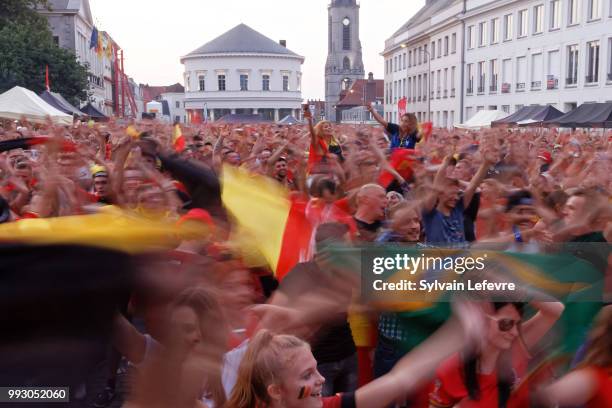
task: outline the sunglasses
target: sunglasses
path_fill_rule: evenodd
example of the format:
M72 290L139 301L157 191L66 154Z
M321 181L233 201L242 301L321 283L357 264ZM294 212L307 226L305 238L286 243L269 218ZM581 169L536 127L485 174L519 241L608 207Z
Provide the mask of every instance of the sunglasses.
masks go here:
M520 320L515 320L507 318L497 319L492 318L492 319L497 320L498 329L502 332L507 332L511 330L512 330L516 325L517 329L521 322Z

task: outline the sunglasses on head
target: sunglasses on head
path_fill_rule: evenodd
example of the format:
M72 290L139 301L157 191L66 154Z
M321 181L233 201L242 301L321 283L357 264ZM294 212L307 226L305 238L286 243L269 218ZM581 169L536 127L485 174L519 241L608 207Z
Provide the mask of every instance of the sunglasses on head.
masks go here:
M501 319L495 319L493 320L497 320L498 329L502 332L507 332L511 330L516 326L518 327L520 325L521 321L508 318L503 318Z

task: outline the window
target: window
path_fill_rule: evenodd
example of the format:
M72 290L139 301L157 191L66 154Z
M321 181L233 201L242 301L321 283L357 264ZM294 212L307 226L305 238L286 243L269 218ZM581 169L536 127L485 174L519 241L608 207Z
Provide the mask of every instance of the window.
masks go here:
M447 97L448 89L448 68L445 68L444 71L444 82L443 80L444 88L444 95L445 99Z
M449 37L447 36L445 36L444 41L444 54L446 57L449 53Z
M528 10L524 9L526 10L523 10L519 11L518 20L519 18L518 27L518 38L523 37L527 35L528 31Z
M419 101L421 100L422 84L422 82L421 75L418 75L418 82L417 93L417 97Z
M220 76L219 74L217 78L218 80L218 90L221 91L225 91L226 89L226 76L222 74Z
M542 5L538 5L534 7L534 32L535 34L544 32L543 31L544 19L544 6Z
M297 87L296 91L299 92L303 91L302 90L302 73L297 73Z
M451 39L451 53L456 53L456 49L457 39L456 33L453 33Z
M423 48L419 47L418 52L418 64L420 65L422 62L422 56L423 54L422 49Z
M55 45L59 46L59 36L53 36L53 41Z
M240 77L240 90L243 91L248 91L248 75L246 74L241 74Z
M496 59L490 61L490 92L496 92L497 90L498 78L498 63Z
M500 23L499 18L496 18L491 21L491 43L494 44L499 42L499 25L500 27L499 21Z
M175 103L175 107L178 109L180 109L180 101L176 101Z
M173 121L177 122L180 122L180 116L175 116L175 120Z
M531 73L531 89L541 89L542 85L543 66L542 63L542 53L532 54Z
M568 24L571 25L578 24L579 20L579 14L580 10L579 8L580 0L569 0L569 4L568 5L569 9Z
M471 49L475 47L475 36L474 29L475 31L475 26L469 26L468 28L467 35L467 39L468 49Z
M547 89L557 89L561 70L560 54L559 50L548 51L548 57L547 80Z
M265 91L270 91L270 75L266 74L265 73L262 77L262 90Z
M343 22L343 50L351 50L351 23L349 19L348 18L344 18Z
M405 52L403 55L403 69L405 70L407 66L406 61L407 56Z
M608 60L607 77L607 81L612 81L612 38L608 38Z
M504 111L506 113L510 114L510 105L502 105L502 111Z
M479 25L479 46L485 46L487 42L487 23L482 21Z
M438 47L437 53L437 57L440 58L442 54L442 40L440 39L438 39L437 47Z
M205 76L203 75L199 75L198 80L199 87L199 91L205 91Z
M525 86L527 75L527 62L526 57L517 57L517 76L516 91L519 92L525 91Z
M507 41L512 39L513 35L513 16L514 15L510 14L504 16L504 40Z
M438 70L437 73L437 98L439 99L441 95L441 83L442 85L441 78L441 70Z
M482 93L484 92L485 84L485 63L486 62L482 61L478 63L478 93Z
M428 45L426 45L428 44L424 45L424 62L427 62L428 60ZM430 55L429 57L431 57Z
M436 50L436 45L435 41L432 41L431 46L431 59L433 59L435 58Z
M190 80L190 75L191 74L187 73L185 75L185 87L187 92L189 92L191 91Z
M408 67L410 68L412 65L412 60L411 62L412 56L412 51L408 51Z
M598 82L599 64L599 53L600 45L599 41L594 41L587 43L587 70L586 83L594 83Z
M289 91L289 76L287 75L283 75L282 79L283 81L283 91ZM347 90L350 89L350 80L345 80L345 83L346 81L348 87L346 88Z
M467 94L472 94L473 92L474 78L474 64L467 64Z
M560 28L561 20L561 4L560 0L553 0L550 4L550 29L553 30L558 29Z
M345 56L343 60L343 69L345 70L349 70L351 69L351 65L350 60L349 58Z
M454 65L451 69L451 77L450 79L451 95L449 96L454 97L455 95L455 82L456 68Z
M407 93L407 98L409 99L411 98L412 90L412 82L411 78L408 78Z
M600 18L601 16L601 5L600 0L589 0L589 20L595 20Z
M576 85L578 76L578 68L579 46L577 45L568 46L568 65L566 85Z

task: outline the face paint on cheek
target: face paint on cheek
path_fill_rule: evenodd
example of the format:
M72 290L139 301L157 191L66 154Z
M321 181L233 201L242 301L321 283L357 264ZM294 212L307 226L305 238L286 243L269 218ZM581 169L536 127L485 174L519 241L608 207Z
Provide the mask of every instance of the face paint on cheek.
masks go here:
M298 396L298 399L303 399L308 398L311 394L311 388L308 386L302 386L300 389Z

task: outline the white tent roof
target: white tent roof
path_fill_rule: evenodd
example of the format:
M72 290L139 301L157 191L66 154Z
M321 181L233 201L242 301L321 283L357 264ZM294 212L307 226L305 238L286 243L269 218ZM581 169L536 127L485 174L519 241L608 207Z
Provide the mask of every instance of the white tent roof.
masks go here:
M73 117L62 112L47 103L32 91L17 86L0 95L0 118L18 120L24 117L29 121L36 123L44 123L48 115L54 123L68 125L73 124Z
M478 129L488 127L490 127L491 123L492 122L508 116L508 113L498 110L482 110L477 112L474 116L463 124L455 125L455 127L463 129Z

